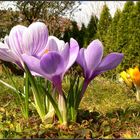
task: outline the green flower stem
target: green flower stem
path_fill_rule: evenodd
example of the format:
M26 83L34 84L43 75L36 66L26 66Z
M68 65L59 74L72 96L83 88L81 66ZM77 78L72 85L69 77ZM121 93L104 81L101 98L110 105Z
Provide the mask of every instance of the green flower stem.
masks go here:
M56 101L56 93L54 93L54 97L52 94L50 94L52 90L52 88L50 87L52 87L51 83L47 80L45 80L46 86L46 88L41 88L42 92L46 93L46 107L49 111L49 104L51 103L59 120L61 124L63 121L60 111L58 107L58 105ZM55 88L53 85L53 89L55 91L57 90L55 89L54 88ZM47 101L51 102L48 104Z
M43 104L41 102L41 98L40 98L38 89L36 84L32 76L31 78L29 75L29 79L31 83L34 97L36 108L38 112L38 114L39 114L42 121L43 122L44 122L45 116L45 112Z
M56 87L57 89L59 94L58 105L60 111L63 119L63 123L61 124L67 125L67 114L66 101L64 97L64 95L62 89L62 85L57 85Z
M29 77L28 73L24 73L25 77L25 116L28 120L29 114Z
M76 77L70 77L70 85L68 94L67 99L67 108L68 116L68 120L71 121L75 122L77 118L77 114L78 108L79 107L78 104L80 103L78 103L80 99L80 95L83 85L83 80L79 78L81 77L78 76L74 76Z
M0 83L1 83L14 91L18 94L22 96L24 98L25 98L25 94L22 93L12 86L5 82L1 80L0 79ZM29 99L28 100L35 108L35 104Z
M45 80L45 85L46 89L45 90L45 94L47 91L47 93L51 91L51 86L50 82L46 79ZM47 113L49 110L49 106L50 102L46 94L45 99L45 106Z
M76 109L73 107L70 108L71 114L71 121L75 122L76 121L77 113L77 109Z
M63 121L63 119L61 115L60 111L58 107L58 105L50 94L51 93L47 92L46 95L49 101L50 101L54 108L56 114L61 124Z
M63 94L62 95L59 91L59 93L58 106L61 113L63 119L63 123L61 124L67 125L67 113L65 100Z
M55 111L53 106L51 102L49 101L47 95L46 98L46 106L48 107L48 111L46 116L45 117L45 121L48 121L48 119L50 123L51 122L53 121L54 114L55 116ZM51 95L52 95L52 97L55 101L55 95L56 89L54 88Z
M25 70L29 76L29 80L31 84L34 98L37 111L43 123L45 120L45 111L44 107L42 103L42 101L39 94L40 94L39 89L36 83L34 78L31 74L27 66L25 65L27 64L24 64L25 68Z
M87 88L90 81L86 79L85 79L83 84L81 92L79 96L77 96L77 98L76 102L77 100L76 104L76 108L77 110L79 106L82 99Z
M49 101L47 96L45 96L45 109L47 113L49 110L50 101Z
M11 81L13 85L16 90L15 91L17 92L15 92L19 100L16 100L19 105L21 105L21 110L23 111L24 110L24 106L20 95L19 95L17 91L18 91L17 88L17 87L12 77L9 73L7 69L7 68L3 65L2 64L4 71L8 77L10 81ZM7 85L7 84L6 83L6 85ZM23 113L23 115L24 115L24 114Z

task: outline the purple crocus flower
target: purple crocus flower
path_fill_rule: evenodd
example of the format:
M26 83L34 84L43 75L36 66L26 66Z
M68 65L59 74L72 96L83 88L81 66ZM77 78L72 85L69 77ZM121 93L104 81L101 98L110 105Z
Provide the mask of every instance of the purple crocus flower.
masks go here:
M36 57L40 57L41 52L45 50L48 38L48 31L47 27L44 23L40 22L34 22L28 27L27 27L20 25L14 26L11 30L9 36L6 36L3 43L0 42L0 59L5 60L3 61L8 61L16 64L20 67L22 68L22 54L24 54L31 55Z
M80 99L82 99L84 93L87 87L91 80L95 78L98 75L102 73L115 68L122 60L124 55L121 53L112 53L108 54L105 58L102 59L103 55L103 46L101 42L97 39L93 41L92 41L87 48L88 49L82 48L81 48L78 55L77 60L76 60L79 65L83 68L84 74L85 79L82 92L81 91L81 95Z
M73 64L75 62L78 55L79 50L79 46L77 42L72 38L70 40L70 46L68 43L64 43L64 41L60 40L57 38L53 36L49 36L46 51L44 52L44 56L42 53L42 57L38 58L24 54L22 55L23 59L27 65L31 72L33 72L37 74L38 75L42 76L51 81L58 91L59 93L58 106L60 110L61 114L63 118L63 122L65 123L67 122L66 107L65 101L63 96L62 87L62 80L65 73Z
M59 39L53 36L49 36L47 45L46 50L41 55L43 56L39 58L25 54L22 55L23 59L27 65L30 70L38 74L39 75L44 77L51 81L55 84L57 88L61 88L59 87L61 84L62 80L65 73L72 65L75 62L78 55L79 50L79 46L77 42L72 37L70 40L70 45Z

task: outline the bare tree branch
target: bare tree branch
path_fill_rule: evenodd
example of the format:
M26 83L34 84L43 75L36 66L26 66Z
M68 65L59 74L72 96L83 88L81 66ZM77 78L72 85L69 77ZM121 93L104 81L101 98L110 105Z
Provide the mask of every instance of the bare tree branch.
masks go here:
M27 22L28 25L32 23L33 22L38 20L43 21L47 24L49 29L49 33L52 35L60 36L61 33L60 32L61 28L64 28L64 26L69 26L69 24L63 25L61 25L65 23L66 22L62 23L62 21L66 19L66 16L72 14L76 8L80 5L80 2L70 1L35 1L17 1L16 5L22 16L22 20ZM78 6L75 6L76 5Z

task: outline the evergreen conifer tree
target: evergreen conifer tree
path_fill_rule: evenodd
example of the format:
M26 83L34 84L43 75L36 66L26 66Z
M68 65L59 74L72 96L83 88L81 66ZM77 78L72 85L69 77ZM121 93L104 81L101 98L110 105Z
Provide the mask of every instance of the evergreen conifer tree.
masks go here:
M91 41L95 39L96 31L97 33L97 28L98 18L96 16L92 15L89 22L87 26L87 32L86 36L87 34L86 41L86 45L88 45Z
M97 38L99 38L103 43L105 45L104 43L106 34L107 34L108 29L111 23L112 17L111 19L111 14L110 14L108 6L105 4L103 7L100 17L97 28L98 29L97 34Z
M129 55L129 60L128 60L130 64L130 65L134 66L136 65L140 65L140 52L139 54L140 48L140 1L137 1L135 5L133 6L133 10L131 12L131 19L129 25L129 45L127 51L128 57Z
M118 34L118 22L120 18L121 13L120 9L117 9L115 13L111 23L108 29L107 34L105 38L105 47L106 45L105 50L105 54L107 54L114 51L118 51L115 49L117 48Z
M75 39L79 44L80 42L80 30L79 29L76 21L72 21L71 24L72 24L70 28L66 29L64 33L63 39L65 42L69 42L71 37Z
M87 33L87 29L83 23L82 24L81 29L79 33L79 44L80 48L85 47L87 47L85 43L86 43Z
M68 27L64 32L64 34L62 40L66 41L64 42L69 42L69 40L71 36L71 31Z
M131 28L133 28L132 24L131 26L132 15L134 8L134 2L132 1L127 1L124 6L120 19L118 23L118 36L117 47L117 51L122 52L123 52L125 56L121 64L122 68L122 69L126 69L126 68L130 67L130 62L132 61L130 61L132 57L130 50L129 52L130 41L132 36L131 35Z
M79 29L76 21L72 21L72 26L71 33L71 37L72 37L78 41L79 37Z

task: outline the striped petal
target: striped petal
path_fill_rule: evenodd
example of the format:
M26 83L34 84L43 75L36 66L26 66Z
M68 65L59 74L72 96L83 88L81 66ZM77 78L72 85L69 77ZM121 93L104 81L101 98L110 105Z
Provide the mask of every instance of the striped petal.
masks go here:
M15 63L19 61L19 59L17 55L8 48L8 46L0 42L0 59L6 61Z
M41 51L42 53L42 50L44 50L47 44L48 38L48 31L47 27L44 23L38 22L34 22L36 23L33 23L24 31L22 41L24 49L24 52L27 54L35 56L38 56Z
M9 35L10 36L6 38L5 41L6 43L12 51L14 51L17 55L21 56L21 55L23 52L24 51L22 43L22 36L23 32L27 29L26 28L25 26L17 25L18 26L14 26L11 30Z

